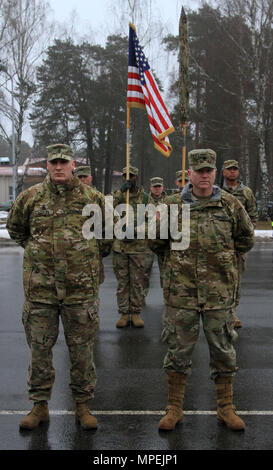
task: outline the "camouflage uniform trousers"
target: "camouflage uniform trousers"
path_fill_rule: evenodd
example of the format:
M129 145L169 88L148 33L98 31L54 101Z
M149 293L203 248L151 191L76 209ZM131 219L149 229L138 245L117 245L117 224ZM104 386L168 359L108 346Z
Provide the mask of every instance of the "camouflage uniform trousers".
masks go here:
M156 256L151 250L147 250L146 255L145 269L144 280L144 293L146 297L148 294L149 289L150 285L150 278L153 265L155 256ZM157 257L159 270L160 272L160 282L161 288L163 287L162 272L164 257L158 255Z
M127 254L115 252L113 250L113 268L118 282L117 293L118 310L120 314L140 314L144 303L144 287L143 282L145 270L145 264L146 254Z
M28 371L28 392L30 401L47 401L50 399L53 385L55 378L55 371L52 361L52 350L57 340L59 329L59 316L61 316L65 338L68 347L71 364L70 372L72 396L75 402L84 402L93 398L96 381L96 370L93 357L93 350L95 341L99 326L99 317L90 304L64 305L52 305L26 301L25 300L22 319L26 334L27 341L30 349L31 355L30 363Z
M234 343L238 336L233 327L234 323L233 312L232 308L224 310L209 310L181 309L166 306L163 318L163 322L162 341L168 345L168 350L165 356L163 366L164 370L176 370L186 375L190 375L191 371L192 360L191 360L195 345L198 339L200 328L200 316L202 317L203 327L206 339L208 344L210 357L210 375L213 380L219 376L233 376L239 368L236 365L236 352L234 348Z
M247 254L237 254L238 275L238 281L237 288L236 292L235 305L238 306L240 300L241 294L241 285L242 275L245 270L246 264Z

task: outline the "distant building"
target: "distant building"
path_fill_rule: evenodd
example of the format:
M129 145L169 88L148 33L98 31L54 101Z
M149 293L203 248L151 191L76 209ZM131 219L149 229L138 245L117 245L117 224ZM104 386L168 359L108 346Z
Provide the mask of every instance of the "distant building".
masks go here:
M0 159L0 167L5 166L9 166L10 164L10 162L9 157L1 156Z
M22 165L17 168L18 181L18 185L22 191L23 190L37 183L42 181L47 173L46 166L46 161L43 159L31 159L27 158L23 165ZM0 157L0 201L4 202L12 199L12 183L13 169L9 162L9 160L7 157ZM4 160L7 158L8 161Z
M46 158L38 158L30 157L25 160L23 165L19 166L17 170L18 178L18 190L20 192L34 185L43 181L47 173L46 164ZM0 201L3 202L8 201L12 199L12 178L13 170L8 157L0 157ZM122 173L117 171L113 171L112 180L112 189L113 191L119 188L122 182ZM86 165L86 158L76 157L75 160L75 166ZM106 172L103 169L103 174Z

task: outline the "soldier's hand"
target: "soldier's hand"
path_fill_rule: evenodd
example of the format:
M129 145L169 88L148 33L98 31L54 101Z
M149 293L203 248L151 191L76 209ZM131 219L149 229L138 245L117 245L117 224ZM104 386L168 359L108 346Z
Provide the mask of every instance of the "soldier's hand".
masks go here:
M122 193L123 192L126 192L128 188L130 190L132 186L132 181L128 180L126 180L126 182L122 185L120 189Z

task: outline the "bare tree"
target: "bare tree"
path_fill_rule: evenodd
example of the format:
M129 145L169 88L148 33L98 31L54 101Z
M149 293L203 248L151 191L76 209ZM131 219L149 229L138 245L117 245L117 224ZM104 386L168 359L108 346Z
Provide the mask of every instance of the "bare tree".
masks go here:
M243 18L250 35L250 48L247 50L233 38L234 42L234 46L240 49L242 59L243 69L248 71L248 77L251 77L251 81L253 93L251 99L244 103L244 107L245 113L248 119L255 123L256 134L258 142L258 154L260 181L260 197L261 203L260 218L267 218L267 206L269 194L269 188L268 167L269 159L266 152L266 139L268 123L266 117L266 108L268 97L268 92L272 77L273 32L272 28L273 16L273 0L219 0L216 2L223 12L228 15L237 15Z
M10 39L7 33L8 26L10 17L14 7L16 0L0 0L0 51L1 57L4 49L10 44ZM2 57L1 58L2 61Z
M13 7L9 12L6 28L6 37L9 42L9 47L3 47L2 52L6 67L9 71L9 76L14 82L14 109L11 109L8 99L3 105L6 117L10 117L13 111L14 115L16 140L16 145L15 160L17 165L20 158L20 147L24 128L27 118L27 113L30 103L35 91L35 77L36 65L47 46L51 37L51 27L47 22L47 13L49 9L49 5L45 2L40 0L13 0ZM1 123L2 133L8 141L7 124Z

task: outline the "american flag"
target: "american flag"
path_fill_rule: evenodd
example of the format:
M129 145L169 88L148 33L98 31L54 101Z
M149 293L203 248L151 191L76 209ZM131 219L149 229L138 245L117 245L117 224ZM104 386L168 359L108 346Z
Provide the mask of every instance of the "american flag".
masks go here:
M127 102L127 106L132 107L139 107L147 110L149 124L154 142L154 147L167 157L169 157L172 150L169 140L167 136L175 130L166 107L163 101L149 65L148 61L145 56L139 43L134 25L130 24L129 31L129 54L128 77Z

